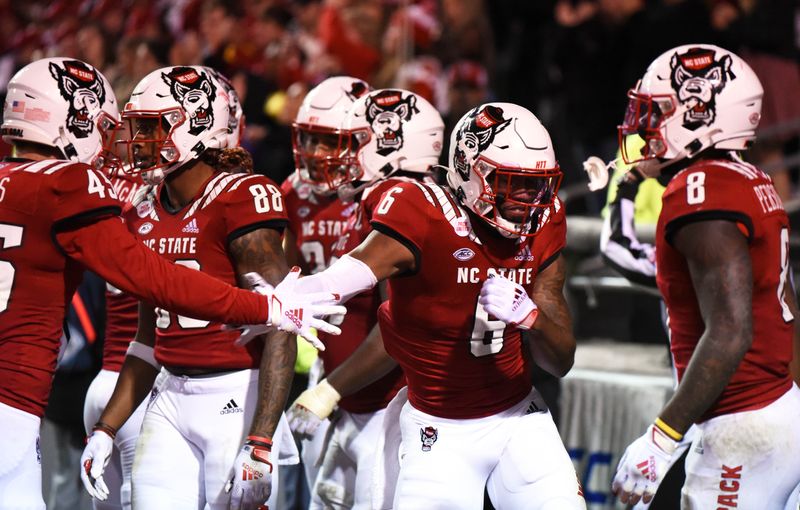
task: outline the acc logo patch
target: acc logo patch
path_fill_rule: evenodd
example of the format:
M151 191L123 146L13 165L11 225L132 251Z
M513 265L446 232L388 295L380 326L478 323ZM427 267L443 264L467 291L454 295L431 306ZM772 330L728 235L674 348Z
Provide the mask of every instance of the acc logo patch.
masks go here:
M306 206L303 206L299 208L298 207L297 214L300 218L304 218L308 216L310 213L310 208Z
M146 235L152 231L153 229L153 224L149 222L146 222L141 225L138 230L138 233L142 235Z
M475 256L475 252L468 248L460 248L453 253L454 258L460 261L467 261L471 259Z

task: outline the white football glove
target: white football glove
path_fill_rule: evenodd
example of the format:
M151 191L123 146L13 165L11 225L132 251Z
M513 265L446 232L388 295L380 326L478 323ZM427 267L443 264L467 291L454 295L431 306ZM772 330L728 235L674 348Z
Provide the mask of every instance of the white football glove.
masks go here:
M270 298L270 325L287 332L299 335L320 350L325 350L324 345L320 342L312 328L334 335L342 334L340 328L320 318L329 315L346 314L346 307L336 304L340 298L336 294L324 292L303 294L295 290L300 274L300 267L293 267L284 279L274 288L269 284L257 273L248 273L243 276L254 291Z
M612 484L612 491L619 499L623 503L634 505L641 500L646 504L651 501L666 473L682 453L678 449L679 443L671 438L658 426L652 424L644 435L637 439L628 446L619 463Z
M232 476L225 488L225 492L231 495L229 506L229 510L249 510L267 508L266 503L270 496L272 488L271 481L273 466L271 459L272 441L268 438L248 436L242 448L234 461Z
M109 462L113 447L113 438L106 431L95 429L87 439L87 443L81 456L81 479L85 488L90 495L100 501L104 501L108 498L109 490L102 477L104 469Z
M514 325L521 329L530 329L538 314L538 308L528 295L526 290L520 285L506 278L496 275L492 275L484 281L478 301L489 314L506 323Z
M303 438L312 439L322 420L328 418L333 411L341 397L338 391L329 384L325 378L315 386L304 391L294 402L287 413L290 428L292 432Z

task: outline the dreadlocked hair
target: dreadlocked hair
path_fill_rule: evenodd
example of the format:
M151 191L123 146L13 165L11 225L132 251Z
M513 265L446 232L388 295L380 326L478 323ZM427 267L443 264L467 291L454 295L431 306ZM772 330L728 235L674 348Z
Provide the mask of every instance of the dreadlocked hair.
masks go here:
M253 174L253 160L251 154L245 149L241 147L232 147L234 148L216 149L208 149L202 153L200 159L204 162L218 171L223 172Z

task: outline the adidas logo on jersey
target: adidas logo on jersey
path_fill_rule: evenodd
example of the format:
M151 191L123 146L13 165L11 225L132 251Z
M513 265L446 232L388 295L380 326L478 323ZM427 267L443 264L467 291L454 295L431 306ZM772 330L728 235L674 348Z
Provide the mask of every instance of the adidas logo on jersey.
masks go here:
M230 400L226 405L220 412L221 415L239 413L243 413L243 409L237 405L233 399Z
M187 233L198 233L200 232L199 227L198 227L196 218L192 218L192 220L187 224L183 227L182 232Z
M534 261L534 256L531 251L529 246L525 245L521 251L514 257L514 260L519 261Z

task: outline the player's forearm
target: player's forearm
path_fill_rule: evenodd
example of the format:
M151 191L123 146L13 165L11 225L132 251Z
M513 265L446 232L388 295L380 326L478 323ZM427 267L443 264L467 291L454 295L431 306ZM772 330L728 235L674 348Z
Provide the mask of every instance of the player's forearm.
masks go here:
M719 331L707 331L701 338L675 394L665 407L659 416L665 422L682 435L713 405L728 384L751 344L751 336L740 331L736 331L731 328Z
M555 376L562 377L567 374L574 364L574 358L576 347L576 342L567 317L566 323L553 321L545 312L541 311L529 333L530 337L529 345L533 358L540 367Z
M58 242L66 254L96 273L115 287L136 297L176 313L188 315L199 319L244 324L266 323L269 317L267 298L254 293L236 288L201 272L175 265L151 251L129 234L119 218L115 217L96 222L73 231L57 233Z
M127 420L149 393L158 374L158 370L148 363L134 356L128 355L125 359L112 395L100 417L98 420L118 430Z
M349 358L327 376L328 383L344 397L351 395L378 380L386 375L397 366L397 362L386 353L379 327L376 324L368 336Z
M265 437L273 437L290 392L297 352L297 345L294 336L281 332L276 331L266 336L260 368L258 399L253 421L250 428L250 435Z
M284 234L282 242L283 251L285 255L286 264L290 267L297 266L301 268L303 274L309 274L309 269L308 265L302 256L296 244L296 237L292 231L288 228L284 230Z
M571 318L563 292L563 288L566 276L566 263L563 256L558 256L554 262L538 275L535 283L532 297L538 308L538 315L530 331L531 339L529 343L532 355L538 365L555 376L562 377L569 371L574 363L574 357L576 346L576 341L572 331Z

